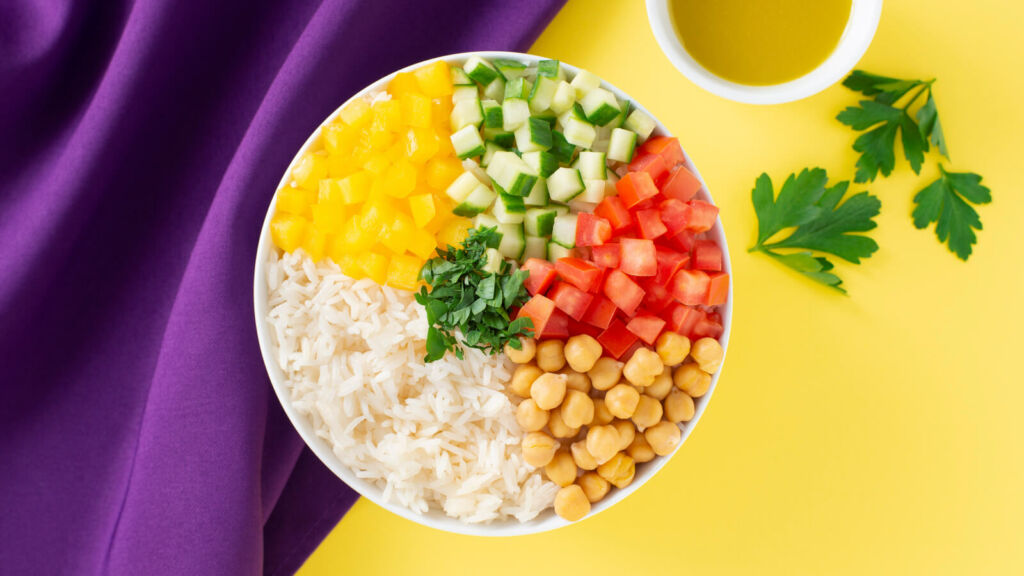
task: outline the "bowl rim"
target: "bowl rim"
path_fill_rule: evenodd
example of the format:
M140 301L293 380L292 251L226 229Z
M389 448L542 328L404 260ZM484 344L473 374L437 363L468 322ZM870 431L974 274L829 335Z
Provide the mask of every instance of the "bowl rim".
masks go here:
M707 91L727 99L743 103L764 105L786 103L806 98L820 92L839 81L855 67L870 45L880 20L883 0L852 0L850 16L838 43L828 58L817 67L797 79L774 85L746 85L729 81L707 70L688 53L674 30L667 0L646 0L648 20L657 42L662 51L679 71L692 82Z
M318 437L311 424L292 404L283 371L278 364L268 322L268 289L266 279L266 264L272 245L269 232L270 222L276 203L277 190L289 184L291 169L297 159L313 146L320 134L321 127L336 118L341 110L352 101L383 89L395 75L440 60L457 64L474 55L489 59L512 58L532 64L546 58L536 55L504 51L474 51L436 57L416 63L386 75L357 92L326 117L309 136L290 161L268 205L258 243L254 271L253 302L257 336L265 368L276 396L290 421L306 445L336 476L361 495L381 507L404 518L425 526L449 532L467 535L500 537L541 533L577 523L564 520L548 509L532 520L523 523L513 518L484 524L472 524L448 516L434 507L423 515L399 504L383 501L382 489L360 478L342 463L324 439ZM622 501L648 481L679 451L702 416L722 373L721 368L712 378L708 393L695 400L696 410L693 418L683 426L681 440L672 453L639 466L634 480L627 488L618 489L601 501L593 505L591 511L584 519L590 518ZM712 237L721 246L723 254L723 271L729 274L729 299L720 309L724 331L719 340L726 355L730 336L734 294L731 260L722 223L719 217L710 232ZM602 79L602 86L653 118L656 124L655 134L671 136L666 126L638 102L623 91ZM706 184L684 149L685 164L702 183L698 198L712 203ZM562 62L562 66L574 74L579 72L579 68Z

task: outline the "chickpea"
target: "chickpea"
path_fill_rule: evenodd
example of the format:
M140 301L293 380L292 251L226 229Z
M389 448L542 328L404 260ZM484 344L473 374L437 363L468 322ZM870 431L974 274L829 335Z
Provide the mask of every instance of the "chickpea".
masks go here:
M644 436L655 454L662 456L670 454L680 442L681 438L681 432L678 426L674 423L663 421L645 430Z
M663 415L663 408L661 403L656 399L645 394L640 396L636 409L632 417L633 423L639 428L648 428L660 422Z
M561 407L550 411L548 422L548 428L553 436L557 438L571 438L575 436L579 433L579 428L566 425L561 414Z
M636 409L640 399L640 395L636 388L624 383L619 383L605 394L605 403L609 412L617 418L627 419L631 418Z
M632 458L625 454L621 453L617 453L610 460L598 467L597 472L600 476L612 484L619 488L623 488L629 485L633 481L635 474L635 464Z
M559 406L564 398L566 390L566 377L560 374L548 373L542 375L533 382L530 391L530 397L534 400L541 409L550 410Z
M618 432L616 428L610 425L591 427L588 431L586 439L586 446L587 450L594 458L598 465L605 463L615 455L618 451L619 443Z
M656 352L646 348L638 348L626 363L623 369L623 376L631 383L637 386L644 387L653 384L655 377L663 371L664 365Z
M625 452L637 463L641 463L648 462L654 459L656 455L650 445L647 441L643 434L637 434L632 442Z
M708 373L712 374L716 372L720 369L724 356L724 351L721 345L716 339L706 337L700 339L693 344L690 354L702 370Z
M676 423L689 421L695 416L695 406L692 398L681 390L675 389L664 399L663 404L665 418L670 422Z
M548 411L540 409L537 405L535 401L531 398L522 401L517 408L516 413L516 420L525 431L529 432L533 432L541 430L547 425L549 416Z
M580 469L589 471L597 468L598 464L595 458L587 449L585 439L571 444L570 449L574 462Z
M616 429L619 435L619 440L618 450L625 450L633 441L636 435L636 428L633 423L628 420L615 420L612 424Z
M594 407L594 416L591 423L593 426L609 424L614 420L614 417L608 409L605 401L602 397L593 399Z
M687 337L672 331L665 331L660 335L656 341L655 348L658 355L666 366L674 366L683 362L690 351L690 342Z
M543 373L537 366L528 364L518 366L514 372L510 384L510 388L515 395L524 398L529 398L532 385Z
M693 398L697 398L702 396L709 390L711 382L711 377L694 363L686 363L676 368L673 378L675 386Z
M510 342L504 346L504 353L511 361L517 364L526 364L532 361L536 353L536 341L532 338L520 338L519 342L521 346L519 349L512 347Z
M572 337L567 340L565 344L564 351L565 358L571 368L579 372L586 372L590 370L601 356L603 349L600 343L592 336L585 334L581 334Z
M546 340L537 344L536 359L537 366L547 372L556 372L565 366L564 345L562 341L558 340Z
M598 390L604 391L609 389L619 382L621 378L624 365L623 363L608 357L602 357L597 360L594 365L588 372L592 386Z
M656 376L652 384L644 388L643 393L659 400L663 400L673 388L672 371L666 366L662 373Z
M592 503L596 503L605 497L610 489L610 483L595 472L587 472L577 479L577 483L582 489L588 500Z
M522 451L525 462L529 465L535 467L542 467L547 465L553 458L559 447L559 442L543 432L529 432L524 438L522 442Z
M589 500L580 486L574 484L560 489L556 495L554 501L554 510L559 516L568 521L573 522L581 519L589 513L591 508Z
M585 425L589 425L592 421L594 416L594 403L592 399L584 393L576 390L568 390L560 410L561 418L566 425L573 428L578 428Z
M548 478L556 484L562 487L568 486L576 480L577 472L577 467L571 455L565 451L559 451L545 467L545 472Z
M585 373L577 372L571 369L564 369L558 373L565 375L567 379L566 382L567 388L571 390L577 390L586 394L589 394L591 387L591 382L589 376Z

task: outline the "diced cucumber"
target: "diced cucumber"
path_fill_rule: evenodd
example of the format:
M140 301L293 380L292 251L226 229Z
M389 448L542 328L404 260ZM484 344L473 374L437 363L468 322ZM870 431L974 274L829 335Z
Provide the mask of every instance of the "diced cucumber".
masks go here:
M565 215L570 213L570 209L567 205L557 204L550 204L550 208L556 211L556 215Z
M656 126L655 120L639 109L634 109L625 120L624 127L636 133L638 137L639 142L643 142L650 137Z
M493 64L498 71L507 81L522 77L525 74L527 66L523 63L515 60L502 58L493 60Z
M492 142L485 142L485 151L482 157L479 165L486 168L489 164L493 156L496 152L505 151L505 149Z
M551 100L550 109L556 114L560 115L572 108L575 101L575 91L569 83L563 80L559 83Z
M476 177L478 181L488 186L492 186L491 178L487 174L486 172L473 158L463 159L462 164L464 169L470 172Z
M617 100L611 92L601 88L594 88L579 101L588 120L597 125L603 126L609 123L617 117L621 111Z
M459 175L446 189L446 193L454 202L459 203L463 202L474 190L481 183L472 172L467 171Z
M590 72L584 70L580 70L570 84L574 88L576 99L581 100L586 94L600 86L601 80L598 76Z
M557 115L553 114L555 113L549 109L541 112L533 113L531 117L537 118L545 121L552 129L556 126L558 119Z
M552 134L552 147L549 151L556 159L559 163L567 164L571 162L575 153L575 146L567 141L563 133L553 129Z
M481 106L483 118L483 128L494 128L501 129L503 125L502 105L493 99L481 100Z
M501 266L504 260L500 252L494 248L487 248L484 253L486 259L485 264L482 271L493 274L498 274L501 270Z
M508 149L515 145L514 133L506 131L502 127L494 128L489 128L485 126L482 131L484 140L487 141L493 142L503 148Z
M497 228L500 223L491 215L486 213L477 214L473 219L474 228L480 229L485 228ZM496 243L494 247L497 247Z
M537 63L537 78L546 77L560 79L564 77L564 75L561 70L560 63L558 60L543 60Z
M548 110L550 107L559 82L555 77L539 76L532 89L529 97L530 109L534 112L540 112Z
M529 104L526 100L518 98L510 98L507 96L502 104L503 116L503 128L507 131L515 131L527 122L530 116Z
M628 163L632 160L634 153L637 140L637 134L629 130L619 128L615 128L612 132L608 150L608 158L611 160Z
M468 76L463 69L455 67L451 67L450 71L452 82L454 87L465 86L472 86L475 91L476 87L472 80Z
M552 232L553 226L556 216L558 216L558 211L550 207L531 207L526 210L524 224L527 235L540 236L550 236Z
M558 121L564 127L572 119L576 119L588 123L592 123L587 118L579 102L575 102L569 109L558 116Z
M524 153L548 150L552 144L552 139L550 126L544 119L535 117L530 117L525 124L515 131L515 135L517 148Z
M574 199L584 202L596 204L602 201L606 194L606 179L584 179L584 191Z
M518 224L524 221L526 209L522 198L505 194L499 194L498 198L495 202L492 209L492 213L499 222L507 224Z
M574 213L556 216L553 226L552 233L552 241L566 248L573 248L575 245L575 236L577 224L577 215Z
M463 100L455 102L450 117L450 125L453 132L456 132L467 126L478 128L483 121L483 115L479 100Z
M507 194L520 197L528 195L532 189L538 177L536 172L518 156L514 152L501 151L494 154L487 168L487 174L493 180L494 184Z
M542 177L546 178L559 168L559 160L550 151L531 151L523 154L522 159Z
M623 127L628 116L632 110L632 102L628 100L619 100L620 113L614 121L609 126L616 128Z
M579 155L579 167L581 175L583 179L599 179L603 180L606 176L606 154L592 151L582 151Z
M558 202L565 203L580 194L584 189L584 184L581 176L579 170L571 168L562 167L555 171L547 180L548 190L551 199Z
M549 200L546 178L538 178L529 195L524 198L524 204L527 206L544 206L548 204Z
M522 256L525 249L525 236L522 224L499 224L498 231L501 235L501 239L498 248L499 253L504 257L519 260Z
M559 259L573 256L571 248L564 247L554 242L549 242L547 246L547 252L548 250L547 259L551 262L555 262Z
M595 140L591 146L591 150L603 153L607 153L609 144L609 140L606 138L595 138Z
M466 100L479 100L479 92L477 86L474 84L467 85L455 86L453 92L452 100L457 103L458 102Z
M508 81L505 86L504 99L516 99L527 100L532 87L531 83L524 78L520 77Z
M590 213L597 207L598 203L583 201L578 197L569 202L569 208L575 213L579 213L583 212Z
M596 132L594 126L588 122L582 121L576 118L570 118L564 127L564 135L567 142L575 146L583 148L590 148L594 142L596 136Z
M484 143L476 126L471 124L465 126L452 134L450 138L456 155L461 159L473 157L483 154L485 150Z
M471 56L466 62L463 68L468 77L481 86L486 86L498 77L498 72L488 61L478 56Z
M505 88L505 80L499 76L495 78L492 82L487 85L483 92L485 98L492 99L498 101L503 100Z
M547 248L548 238L536 237L527 235L525 238L525 247L522 258L524 260L531 258L537 258L543 260L547 258Z
M497 196L495 192L483 184L478 184L478 186L470 193L468 197L459 204L453 209L453 213L460 216L471 217L476 215L490 208Z

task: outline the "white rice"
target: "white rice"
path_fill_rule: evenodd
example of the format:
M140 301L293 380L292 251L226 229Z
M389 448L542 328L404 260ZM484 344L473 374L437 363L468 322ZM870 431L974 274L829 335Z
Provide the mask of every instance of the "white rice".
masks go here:
M527 522L552 505L558 487L522 460L520 444L524 433L515 420L515 408L504 388L511 375L509 361L501 355L491 357L471 348L462 362L451 355L430 364L423 363L427 326L424 309L414 301L412 293L380 286L368 279L353 281L328 259L316 265L300 251L279 257L273 249L267 265L269 321L280 367L286 375L293 405L311 421L317 434L327 441L344 466L382 489L385 500L421 513L433 508L470 523L488 522L512 517Z

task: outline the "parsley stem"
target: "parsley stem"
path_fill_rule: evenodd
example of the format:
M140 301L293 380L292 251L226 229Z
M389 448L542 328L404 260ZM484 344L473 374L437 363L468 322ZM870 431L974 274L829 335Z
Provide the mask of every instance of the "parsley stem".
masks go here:
M936 80L934 79L928 81L920 81L920 88L907 103L906 105L902 107L902 111L907 111L912 104L924 93L927 91L930 91L932 83Z

